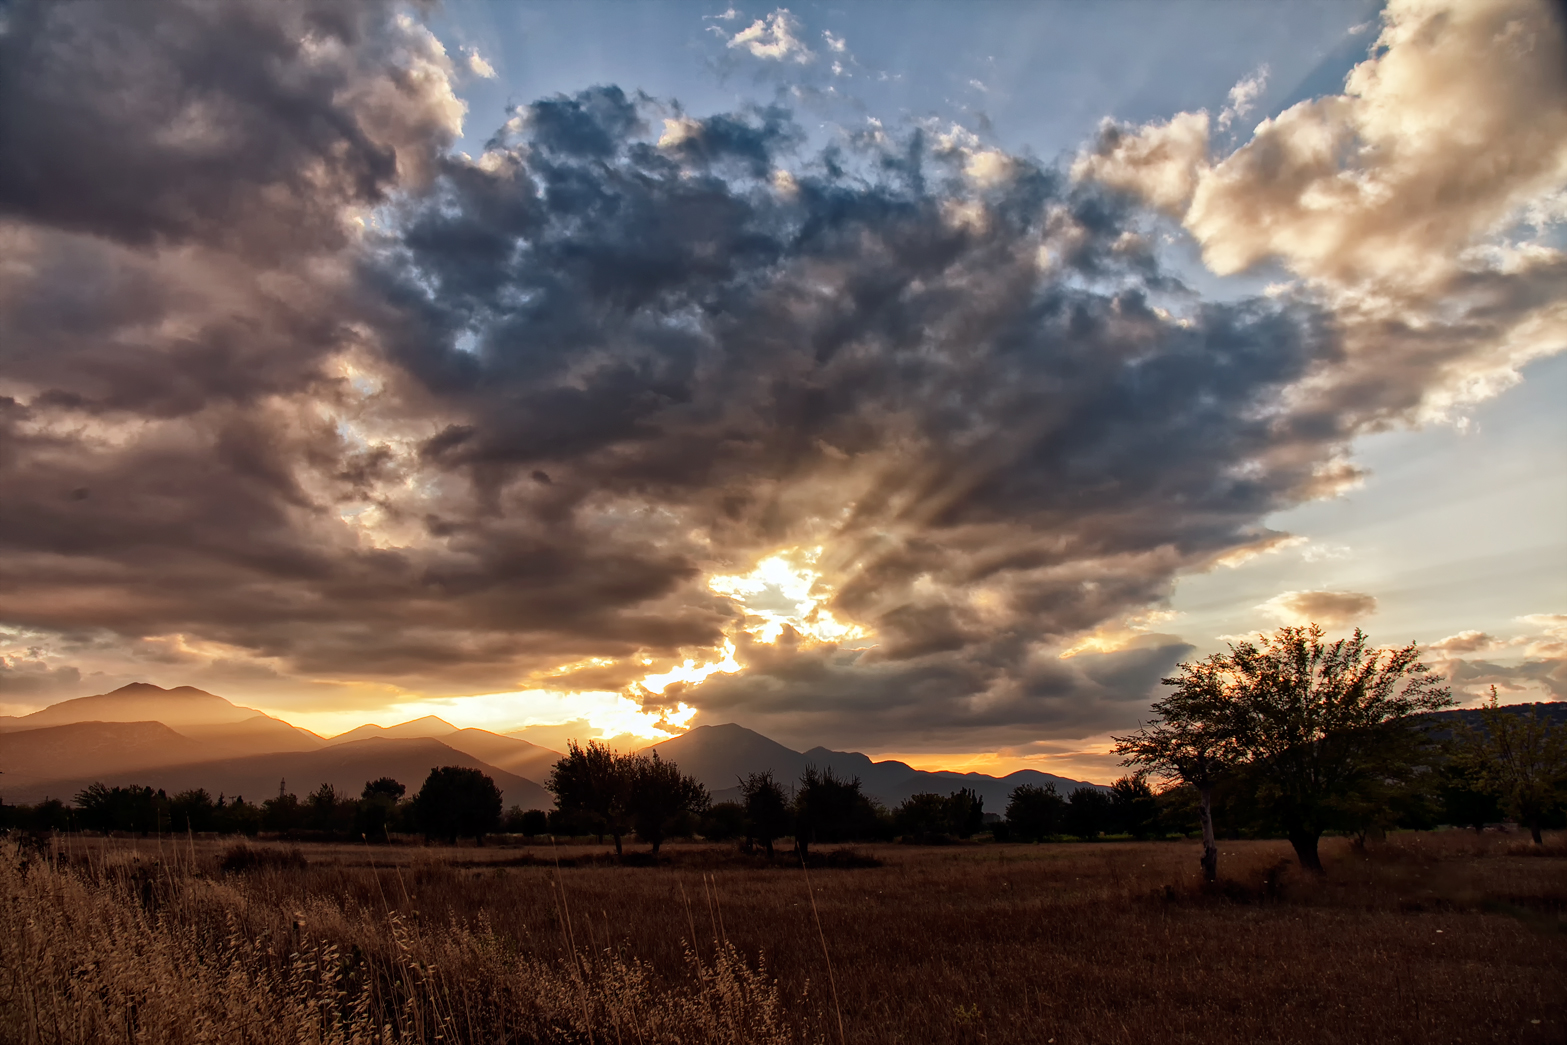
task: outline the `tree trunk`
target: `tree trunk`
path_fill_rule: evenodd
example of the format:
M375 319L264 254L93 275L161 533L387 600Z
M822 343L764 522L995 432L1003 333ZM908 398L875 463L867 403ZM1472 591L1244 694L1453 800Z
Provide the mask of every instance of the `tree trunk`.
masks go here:
M773 838L766 838L764 845L767 858L771 861L774 857L773 842Z
M1212 786L1199 788L1200 800L1200 815L1203 837L1203 854L1200 861L1205 881L1211 883L1216 882L1218 853L1212 815Z
M613 837L614 846L617 857L622 856L622 839L620 833L614 833L612 837Z
M1289 839L1297 855L1298 862L1302 868L1319 874L1324 871L1318 853L1319 832L1301 829L1288 832Z
M1543 838L1539 819L1535 818L1530 821L1530 827L1531 837L1534 844L1543 846Z

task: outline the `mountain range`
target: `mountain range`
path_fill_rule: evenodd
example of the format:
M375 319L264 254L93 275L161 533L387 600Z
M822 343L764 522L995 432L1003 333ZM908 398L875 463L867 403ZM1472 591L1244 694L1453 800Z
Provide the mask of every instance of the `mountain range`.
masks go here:
M366 724L331 739L194 687L165 688L136 682L109 693L63 701L27 716L0 718L0 795L10 803L33 803L50 796L67 800L92 783L149 785L173 794L193 787L259 802L276 794L280 786L302 797L327 782L341 794L357 795L367 781L390 775L416 792L431 768L447 764L479 768L497 781L507 805L548 809L554 801L543 785L561 753L514 736L455 726L433 715L388 727ZM784 785L792 785L809 766L861 779L867 794L891 806L916 793L970 787L984 797L987 809L1001 810L1011 789L1022 783L1053 783L1064 792L1084 783L1030 770L999 778L976 773L924 772L897 761L874 761L864 754L816 748L801 753L733 723L698 727L650 748L702 782L717 801L738 797L740 779L752 772L769 771Z
M561 753L515 736L455 726L433 715L389 727L367 724L330 739L195 687L164 688L137 682L109 693L63 701L27 716L0 716L0 796L12 803L33 803L50 796L67 800L92 783L149 785L172 794L192 787L261 802L283 787L302 797L328 782L341 794L357 795L367 781L388 775L416 792L432 767L450 765L475 767L494 778L508 807L550 808L554 799L543 786ZM863 754L816 747L801 753L738 724L703 725L647 748L702 782L716 802L738 798L740 780L752 772L770 771L781 784L792 786L809 767L861 780L866 794L892 807L920 792L946 793L968 787L982 797L987 811L1002 812L1010 792L1020 784L1053 785L1064 795L1079 786L1103 786L1027 769L998 778L984 774L918 770L898 760L875 761ZM1567 702L1508 706L1513 713L1533 711L1557 721L1567 721ZM1478 711L1450 710L1429 716L1441 732L1459 720L1480 727Z

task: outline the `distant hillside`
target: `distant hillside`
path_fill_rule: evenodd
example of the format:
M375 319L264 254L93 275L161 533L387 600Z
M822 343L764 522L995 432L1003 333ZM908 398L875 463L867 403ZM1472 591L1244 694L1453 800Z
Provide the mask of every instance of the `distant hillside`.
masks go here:
M29 715L0 720L0 736L68 724L93 722L107 725L156 722L202 745L193 757L208 759L274 752L315 750L325 742L316 734L250 708L233 704L224 698L189 686L166 690L152 684L134 683L108 693L61 702ZM171 749L170 756L155 765L190 760L187 756ZM0 762L0 771L14 772ZM113 730L100 733L107 738ZM126 743L136 743L127 735ZM104 765L119 765L111 760Z
M431 738L371 739L305 752L286 752L145 768L60 776L7 787L5 798L10 803L34 803L47 796L68 800L95 780L111 785L146 785L172 793L202 787L212 794L243 795L248 801L259 802L278 794L280 780L286 780L286 789L302 798L328 782L342 795L358 797L366 782L387 775L407 786L410 795L419 790L432 767L453 765L477 768L489 775L502 790L505 804L533 808L550 808L554 799L537 784L497 768Z
M923 792L948 793L964 786L984 797L986 811L1003 811L1011 791L1021 784L1054 784L1063 795L1080 786L1103 786L1026 769L1000 778L975 773L935 772L917 770L897 760L875 762L862 753L834 751L820 747L799 753L751 730L732 723L700 727L650 748L705 784L717 802L738 797L738 780L749 773L770 770L784 786L793 786L809 764L840 776L859 776L866 794L888 805L895 805L912 795Z
M13 802L30 786L46 780L87 775L137 772L153 767L209 757L203 745L157 722L82 722L0 734L0 795Z
M1440 737L1450 736L1456 723L1461 722L1473 729L1484 730L1484 722L1480 708L1465 708L1430 713L1423 717L1431 724L1434 734ZM1510 714L1526 715L1532 712L1541 718L1550 721L1558 727L1567 727L1567 701L1503 705L1499 709Z
M329 739L326 743L333 744L349 743L374 738L402 739L409 738L443 738L458 731L457 727L436 716L432 715L388 727L372 724L365 724Z
M475 728L458 729L439 737L441 742L495 767L542 785L547 782L551 770L556 762L562 757L562 753L518 739Z
M108 693L64 701L28 715L6 719L1 729L7 732L79 722L138 722L155 721L171 727L239 722L262 714L255 709L237 706L222 697L188 686L168 690L146 683L133 683Z

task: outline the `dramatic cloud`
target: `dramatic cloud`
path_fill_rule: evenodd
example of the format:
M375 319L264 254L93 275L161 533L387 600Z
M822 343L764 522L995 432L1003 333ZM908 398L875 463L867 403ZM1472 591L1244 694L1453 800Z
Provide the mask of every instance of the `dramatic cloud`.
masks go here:
M1432 644L1439 669L1451 679L1457 692L1473 701L1480 700L1494 685L1507 701L1567 700L1567 614L1533 614L1518 619L1529 631L1512 639L1501 639L1478 632L1465 632ZM1503 662L1476 658L1477 654L1503 658Z
M1091 735L1135 721L1158 678L1192 647L1134 623L1186 572L1282 542L1261 520L1353 478L1342 457L1355 434L1390 422L1489 345L1486 332L1423 355L1389 332L1399 395L1389 400L1357 370L1364 321L1345 324L1341 299L1305 291L1227 303L1202 301L1159 264L1156 218L1129 194L1116 157L1141 156L1161 208L1212 193L1205 115L1103 147L1073 177L961 131L873 130L810 153L790 111L776 107L700 116L608 86L522 105L475 159L449 150L462 116L452 61L426 29L383 5L235 4L17 5L0 49L0 489L0 621L36 637L22 673L66 650L172 656L309 694L314 686L364 682L439 697L516 690L596 694L583 708L642 703L652 716L737 718L790 739L897 746ZM762 58L807 61L798 26L782 8L730 40ZM1553 294L1538 271L1462 270L1528 309ZM1332 593L1292 593L1328 613L1370 610ZM1510 207L1527 196L1512 172L1495 187Z
M1518 366L1567 344L1567 262L1551 242L1567 175L1567 55L1560 6L1529 0L1392 0L1370 57L1350 74L1343 93L1302 102L1257 126L1250 140L1228 155L1210 159L1206 113L1186 113L1139 129L1109 125L1074 167L1076 175L1135 193L1181 219L1212 271L1228 275L1273 260L1302 278L1301 290L1333 309L1347 359L1333 383L1302 387L1301 395L1321 395L1322 410L1437 417L1513 382ZM1251 94L1244 80L1232 94L1232 112Z

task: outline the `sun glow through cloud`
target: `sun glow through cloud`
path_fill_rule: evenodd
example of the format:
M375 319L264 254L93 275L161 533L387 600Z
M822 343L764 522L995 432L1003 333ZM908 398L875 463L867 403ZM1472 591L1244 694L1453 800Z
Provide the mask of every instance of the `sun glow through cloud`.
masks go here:
M863 638L870 632L859 625L839 621L823 604L832 595L832 588L824 582L815 567L822 548L809 549L789 549L763 559L747 574L712 576L708 581L709 588L716 593L728 596L743 606L748 616L744 630L763 643L776 643L786 625L807 639L817 642L838 642Z

